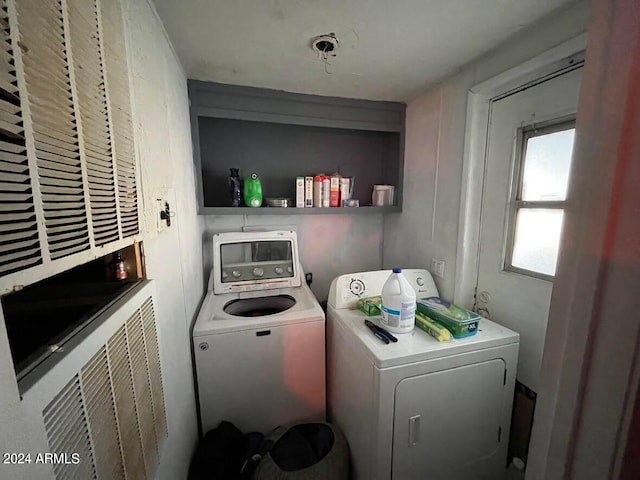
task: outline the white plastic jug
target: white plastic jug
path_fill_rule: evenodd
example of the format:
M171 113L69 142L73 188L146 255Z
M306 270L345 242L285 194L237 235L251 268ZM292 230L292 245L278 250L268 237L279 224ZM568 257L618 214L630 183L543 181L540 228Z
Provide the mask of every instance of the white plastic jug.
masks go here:
M401 268L396 267L383 286L381 295L382 303L381 309L382 323L385 328L394 333L407 333L413 330L415 323L416 299L415 291L403 275Z

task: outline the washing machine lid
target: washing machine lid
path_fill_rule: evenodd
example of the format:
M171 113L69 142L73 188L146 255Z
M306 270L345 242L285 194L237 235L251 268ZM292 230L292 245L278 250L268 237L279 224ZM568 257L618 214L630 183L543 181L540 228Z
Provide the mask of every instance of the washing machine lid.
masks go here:
M213 289L216 294L221 294L235 292L245 292L296 287L300 287L302 274L299 265L297 238L295 231L266 231L264 232L238 232L218 233L213 236Z
M194 326L193 337L245 330L259 329L289 324L316 321L324 322L325 318L324 312L309 287L304 283L301 287L273 290L262 292L216 294L210 290L205 297ZM224 307L232 302L250 297L273 297L277 298L290 297L295 300L295 304L281 313L254 317L246 317L234 315L225 311Z
M380 316L366 316L361 312L357 310L344 309L338 310L330 306L327 315L335 325L357 345L361 346L373 364L380 369L397 366L460 354L482 349L502 346L519 342L519 334L510 330L487 319L482 318L479 324L478 331L475 335L462 339L454 339L448 342L440 342L415 326L412 332L404 334L394 334L398 342L386 344L373 335L363 322L366 318L381 327Z

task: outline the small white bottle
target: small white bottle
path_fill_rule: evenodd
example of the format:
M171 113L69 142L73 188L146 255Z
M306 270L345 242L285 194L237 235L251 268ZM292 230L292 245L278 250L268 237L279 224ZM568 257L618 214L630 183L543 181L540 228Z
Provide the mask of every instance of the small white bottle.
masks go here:
M383 286L381 295L382 303L381 309L382 321L383 326L392 333L407 333L412 331L415 325L416 295L414 290L402 273L402 269L396 267Z

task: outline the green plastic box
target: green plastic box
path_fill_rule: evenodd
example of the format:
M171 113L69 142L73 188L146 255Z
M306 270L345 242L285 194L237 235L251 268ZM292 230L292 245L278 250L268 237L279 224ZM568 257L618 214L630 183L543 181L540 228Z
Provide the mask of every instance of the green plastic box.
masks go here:
M381 296L376 296L374 297L365 297L358 300L357 308L364 313L369 316L375 316L381 314Z
M422 313L446 327L452 334L454 338L462 338L477 334L478 325L481 317L476 313L457 306L438 297L430 297L417 300L417 311Z

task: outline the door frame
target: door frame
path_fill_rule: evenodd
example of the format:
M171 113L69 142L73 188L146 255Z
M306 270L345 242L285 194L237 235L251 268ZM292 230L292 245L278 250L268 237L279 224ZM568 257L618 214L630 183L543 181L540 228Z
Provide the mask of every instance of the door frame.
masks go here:
M584 62L588 34L583 33L523 63L472 87L468 93L464 151L456 259L456 270L454 286L454 302L467 307L473 306L475 289L478 277L482 198L486 165L487 141L492 103L500 99L577 67Z
M584 63L588 35L584 33L565 42L505 72L472 87L468 92L464 150L456 258L456 272L454 286L454 302L467 307L473 306L478 277L482 199L483 194L489 127L492 103L509 95L571 70ZM544 478L538 474L545 469L546 461L545 454L551 442L544 435L538 434L531 437L527 478ZM538 406L538 410L543 412L543 423L553 409L547 403ZM555 392L548 398L555 398ZM544 388L544 378L540 384Z

